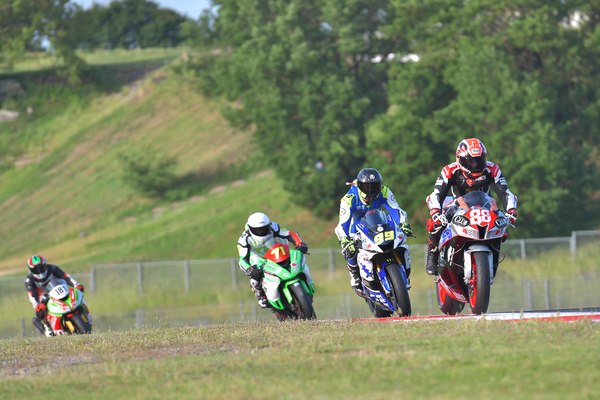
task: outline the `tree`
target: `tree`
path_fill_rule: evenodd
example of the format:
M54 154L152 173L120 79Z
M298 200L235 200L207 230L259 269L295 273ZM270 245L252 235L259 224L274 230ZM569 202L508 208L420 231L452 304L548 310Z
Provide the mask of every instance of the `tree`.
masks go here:
M376 55L389 55L391 43L379 34L379 29L390 15L385 11L388 1L348 0L342 1L223 0L214 2L219 11L214 24L220 55L209 71L201 72L206 82L219 85L219 91L242 107L227 111L231 118L255 129L255 135L264 156L283 179L285 188L293 193L295 201L319 213L330 215L337 210L337 202L345 191L344 182L354 177L365 161L365 127L373 116L386 110L386 65L371 62Z
M491 0L465 1L398 1L392 2L397 18L384 30L391 40L411 44L410 51L420 55L419 63L396 64L391 72L388 113L377 120L369 134L369 147L376 156L372 161L385 163L384 171L391 177L393 186L404 188L405 196L399 195L411 212L425 216L423 202L443 164L452 160L455 148L461 138L475 136L483 140L489 151L489 158L499 164L521 202L521 233L527 235L563 233L598 223L600 217L591 200L598 186L597 153L598 132L597 121L599 84L597 58L599 49L597 25L599 10L583 1L495 1Z
M75 46L81 49L90 50L98 48L114 49L119 48L131 49L136 48L161 47L174 47L182 43L185 38L182 33L182 24L189 19L172 10L160 8L156 2L145 0L124 0L122 1L113 1L107 6L95 4L89 9L78 12L74 17L74 25L80 30Z
M70 72L72 77L75 78L82 63L70 45L70 26L69 22L74 12L78 11L78 7L70 4L69 0L43 0L39 1L27 0L4 0L0 6L0 56L0 64L11 65L15 58L27 50L40 50L42 41L47 40L58 56L65 60L65 68Z

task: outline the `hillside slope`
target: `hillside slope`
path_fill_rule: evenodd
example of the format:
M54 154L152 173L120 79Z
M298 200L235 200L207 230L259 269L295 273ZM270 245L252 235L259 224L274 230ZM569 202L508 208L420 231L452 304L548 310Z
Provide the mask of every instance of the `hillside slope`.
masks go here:
M250 133L233 130L219 114L217 105L199 95L193 81L175 73L166 66L117 93L98 97L86 108L69 107L54 115L32 123L43 139L32 142L13 168L0 175L0 217L4 239L0 244L0 271L22 266L30 254L40 252L50 260L73 270L87 269L90 263L162 259L229 257L235 255L235 242L240 233L248 213L258 209L266 210L283 223L302 232L309 244L319 247L335 243L332 232L335 221L316 221L310 213L291 204L274 173L268 170L258 173ZM176 191L171 201L166 198L148 199L135 192L123 182L120 156L132 152L149 152L177 158L177 181L192 188Z

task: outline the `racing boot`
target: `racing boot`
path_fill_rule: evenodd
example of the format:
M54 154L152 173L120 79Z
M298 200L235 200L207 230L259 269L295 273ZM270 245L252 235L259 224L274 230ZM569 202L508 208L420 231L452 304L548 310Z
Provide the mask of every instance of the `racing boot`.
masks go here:
M364 291L363 293L361 279L358 265L353 265L349 263L348 262L347 266L350 276L350 282L351 286L358 295L362 297L364 296Z
M261 308L267 308L269 307L269 303L263 288L262 286L262 282L258 280L254 279L250 279L250 284L255 294L258 303Z
M438 269L439 251L436 246L429 242L429 246L427 254L426 265L425 269L427 274L432 276L438 275Z
M269 307L269 303L265 293L263 290L255 290L255 293L257 300L258 303L261 308L267 308Z
M48 337L54 336L54 333L50 327L47 323L43 323L45 331L44 330L44 334L47 338Z

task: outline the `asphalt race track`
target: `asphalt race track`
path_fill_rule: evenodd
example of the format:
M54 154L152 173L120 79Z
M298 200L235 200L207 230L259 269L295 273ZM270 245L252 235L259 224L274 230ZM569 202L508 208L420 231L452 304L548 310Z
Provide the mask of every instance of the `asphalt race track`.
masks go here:
M444 320L480 320L525 321L535 320L540 321L559 321L572 322L585 319L600 323L600 308L583 308L581 309L547 310L539 311L508 312L492 313L479 315L469 314L460 314L452 316L448 315L430 315L388 318L365 318L356 320L370 321L377 320L382 322L405 321L421 321Z

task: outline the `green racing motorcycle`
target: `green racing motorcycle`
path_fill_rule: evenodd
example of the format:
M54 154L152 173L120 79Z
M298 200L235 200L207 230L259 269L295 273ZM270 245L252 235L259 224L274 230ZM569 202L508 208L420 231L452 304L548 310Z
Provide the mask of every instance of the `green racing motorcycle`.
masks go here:
M304 271L308 269L304 254L298 250L292 249L286 244L275 244L265 253L261 267L264 273L263 287L271 308L280 321L288 319L316 319L316 314L313 307L314 284L308 284Z

